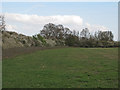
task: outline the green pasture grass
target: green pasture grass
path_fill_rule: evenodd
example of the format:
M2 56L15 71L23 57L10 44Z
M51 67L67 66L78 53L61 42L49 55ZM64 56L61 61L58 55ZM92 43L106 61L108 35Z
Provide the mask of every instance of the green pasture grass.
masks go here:
M29 54L21 55L13 58L5 59L3 60L2 64L3 68L2 72L3 72L2 80L3 88L117 88L118 86L118 48L58 48L60 49L55 49L43 50L39 51Z

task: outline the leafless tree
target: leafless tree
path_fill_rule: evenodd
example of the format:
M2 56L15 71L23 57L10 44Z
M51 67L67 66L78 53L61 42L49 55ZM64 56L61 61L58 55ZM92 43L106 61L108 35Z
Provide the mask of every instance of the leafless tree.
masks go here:
M0 15L0 31L6 30L5 29L5 20L3 19L5 19L4 15Z
M82 30L80 34L81 37L87 39L91 38L90 37L90 33L88 29L89 28L86 28Z

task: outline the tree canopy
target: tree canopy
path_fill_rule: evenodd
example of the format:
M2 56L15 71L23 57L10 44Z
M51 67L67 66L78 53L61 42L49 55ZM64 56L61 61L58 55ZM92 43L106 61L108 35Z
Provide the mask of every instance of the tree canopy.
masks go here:
M114 36L112 32L108 30L109 31L97 31L92 35L89 30L90 29L86 28L82 29L81 33L80 31L73 30L72 32L69 28L62 26L64 25L59 24L61 25L56 25L52 23L47 23L49 24L44 25L43 29L40 31L40 35L47 39L51 39L56 40L60 39L65 41L65 44L69 46L74 46L89 47L101 47L105 46L106 47L110 46L114 46L113 38Z

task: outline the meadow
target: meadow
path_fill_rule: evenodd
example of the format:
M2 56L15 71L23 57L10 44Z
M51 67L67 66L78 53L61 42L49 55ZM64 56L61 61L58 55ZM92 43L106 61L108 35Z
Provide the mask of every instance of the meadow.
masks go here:
M49 49L36 51L32 53L28 54L18 55L19 56L3 59L2 64L3 68L2 69L3 78L2 80L3 88L117 88L118 86L118 48L76 48L71 47L67 48L63 48Z

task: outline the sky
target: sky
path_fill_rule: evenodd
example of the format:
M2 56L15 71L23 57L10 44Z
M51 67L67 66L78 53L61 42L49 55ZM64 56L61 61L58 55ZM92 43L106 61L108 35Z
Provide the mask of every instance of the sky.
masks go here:
M12 31L16 31L16 32L31 36L32 35L39 33L42 29L44 25L49 23L60 24L64 25L64 27L67 27L71 29L72 30L80 31L84 28L88 28L90 31L92 33L98 30L104 31L109 30L113 32L114 36L114 40L117 40L118 38L118 3L116 2L3 2L2 5L2 11L5 15L6 22L7 26L6 25L7 30Z

